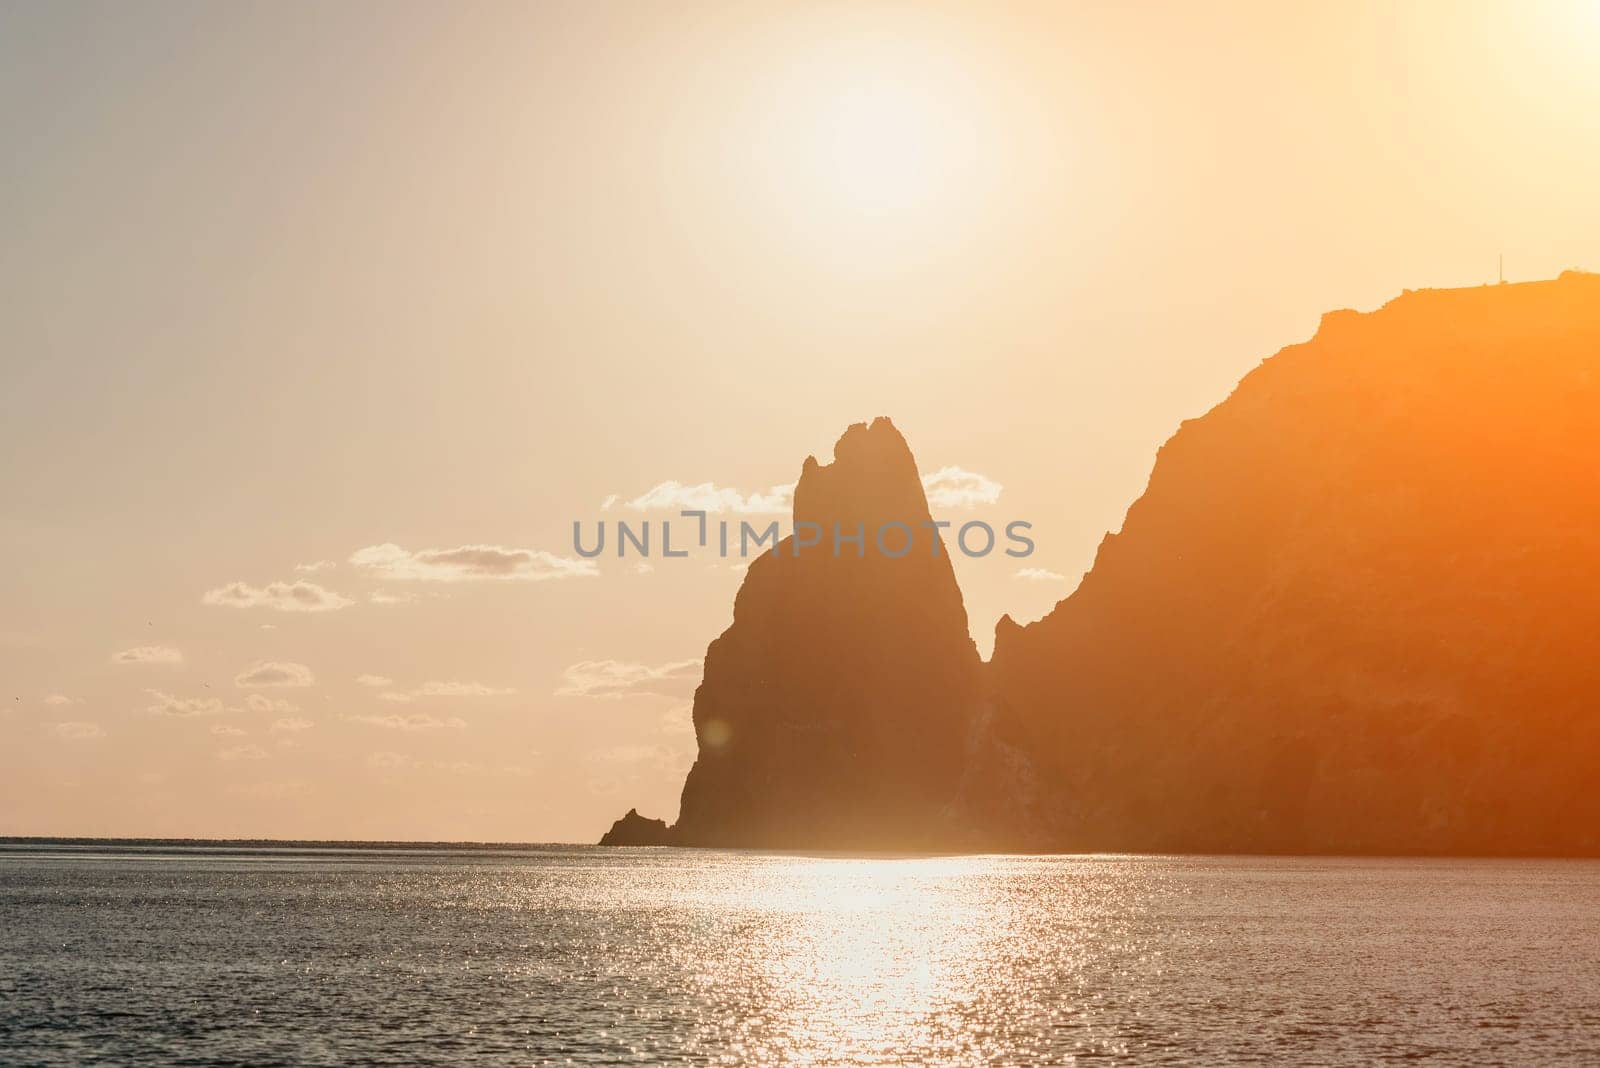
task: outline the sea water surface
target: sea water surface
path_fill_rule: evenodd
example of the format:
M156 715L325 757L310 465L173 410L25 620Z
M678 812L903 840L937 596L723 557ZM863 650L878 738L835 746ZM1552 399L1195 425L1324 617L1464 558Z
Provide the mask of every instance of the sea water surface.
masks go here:
M22 1064L599 1064L681 1062L704 1064L1179 1063L1600 1063L1600 864L1585 862L1219 858L1130 856L861 858L680 850L211 848L22 842L0 847L0 1062Z

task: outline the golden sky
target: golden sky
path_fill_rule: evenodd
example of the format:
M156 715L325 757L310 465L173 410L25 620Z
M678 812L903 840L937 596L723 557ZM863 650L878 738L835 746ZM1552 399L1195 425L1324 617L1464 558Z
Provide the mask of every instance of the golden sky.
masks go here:
M705 645L728 624L740 572L715 558L570 566L573 519L660 518L674 482L728 506L761 509L852 422L890 414L913 446L943 516L1034 523L1035 556L957 561L976 640L986 654L997 616L1038 617L1067 592L1143 485L1157 446L1265 356L1312 333L1323 310L1375 307L1407 288L1462 285L1540 277L1600 262L1600 1L986 6L9 4L0 10L0 518L0 834L591 840L628 806L671 819L693 747L686 710Z

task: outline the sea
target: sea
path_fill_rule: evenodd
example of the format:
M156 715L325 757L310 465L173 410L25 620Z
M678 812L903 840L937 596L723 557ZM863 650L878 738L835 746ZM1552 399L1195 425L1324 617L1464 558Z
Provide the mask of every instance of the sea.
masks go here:
M1600 1064L1600 862L1564 861L1127 856L853 856L583 847L352 847L24 840L0 844L0 1062L9 1065L1077 1064Z

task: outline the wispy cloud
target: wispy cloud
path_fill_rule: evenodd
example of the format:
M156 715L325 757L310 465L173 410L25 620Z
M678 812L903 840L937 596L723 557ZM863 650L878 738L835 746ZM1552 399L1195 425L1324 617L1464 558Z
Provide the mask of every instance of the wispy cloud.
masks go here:
M409 703L418 699L436 697L451 697L455 698L503 696L514 693L514 689L493 687L477 682L431 680L412 690L388 690L378 695L381 700L397 703ZM384 678L381 682L368 683L368 685L387 685L392 681Z
M247 733L241 728L230 724L216 724L211 727L211 733L215 735L224 736L242 736Z
M980 474L952 466L946 466L924 477L922 481L930 506L937 508L971 508L981 504L991 504L997 501L1003 489L1001 484Z
M365 714L346 716L349 720L382 728L409 732L437 730L443 728L461 729L466 726L465 721L457 717L440 718L421 711L405 713L383 713Z
M249 711L260 714L277 714L282 715L297 712L299 707L287 699L271 698L259 693L251 693L245 699L246 707Z
M154 715L183 718L218 715L227 711L219 698L188 698L178 697L159 690L146 690L154 702L147 707L147 712Z
M78 703L77 699L61 694L52 694L45 697L43 702L45 705L59 707Z
M287 780L274 782L240 783L228 786L225 791L231 795L270 800L281 800L286 798L310 794L315 791L313 785L303 780Z
M141 664L152 663L168 664L181 663L184 657L179 650L166 646L141 646L124 650L114 655L112 659L114 663L131 664Z
M1041 568L1027 567L1016 571L1014 577L1019 579L1031 581L1046 581L1050 582L1065 581L1066 576L1056 572Z
M630 766L645 765L667 769L683 765L687 761L686 751L661 744L627 744L595 750L588 754L588 759L596 764Z
M226 762L239 761L250 761L266 759L268 755L267 751L259 746L251 744L231 748L219 751L217 755L219 759Z
M583 661L569 666L563 671L562 683L554 692L556 696L611 699L641 695L680 697L693 692L701 677L703 663L699 660L685 660L654 666L608 659Z
M669 707L661 716L659 727L662 733L670 736L679 735L694 735L692 715L693 703L686 702Z
M386 687L392 685L393 680L387 677L373 674L362 674L357 677L355 681L360 685L368 687Z
M313 721L300 717L286 717L273 722L270 729L275 732L298 732L306 730L314 726Z
M385 590L376 590L369 595L369 602L376 605L390 605L410 603L416 600L415 595L408 592L393 592Z
M265 608L282 612L323 612L341 609L354 604L352 600L312 582L298 580L293 582L273 582L264 587L255 587L242 582L234 582L207 592L202 598L203 604L241 608Z
M722 487L710 482L688 485L675 480L667 480L624 503L626 508L638 511L667 510L675 511L697 510L709 513L766 514L782 514L792 511L794 483L773 486L766 490L747 493L728 487ZM617 503L617 495L612 495L602 502L602 510L607 510Z
M482 765L468 761L435 761L432 765L434 770L449 774L462 775L481 775L488 771Z
M709 514L786 514L792 512L795 483L775 485L766 490L747 492L709 482L686 484L676 480L666 480L630 500L621 501L622 506L635 511L703 511ZM954 466L945 466L922 479L930 505L940 508L968 508L997 501L1003 488L999 483L980 474ZM611 510L621 499L613 493L602 502L601 510Z
M427 681L415 692L420 696L469 697L506 695L515 692L511 689L491 687L481 683L457 681Z
M53 729L55 734L62 740L74 742L92 741L104 737L104 732L100 725L91 722L73 721L57 723Z
M310 563L299 564L295 566L294 570L299 573L315 573L327 570L331 570L337 566L335 561L329 560L321 560Z
M314 681L313 673L304 665L292 662L260 661L247 668L234 679L235 685L244 688L273 687L303 687L311 685Z
M597 575L598 569L592 561L562 557L544 551L484 545L470 545L447 549L427 549L410 551L391 543L361 548L349 558L351 563L380 578L398 581L448 582L500 580L536 581Z

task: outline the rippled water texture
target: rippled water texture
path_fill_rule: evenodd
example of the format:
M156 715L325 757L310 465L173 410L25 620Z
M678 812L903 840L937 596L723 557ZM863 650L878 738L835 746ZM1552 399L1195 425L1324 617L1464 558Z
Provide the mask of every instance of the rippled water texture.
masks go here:
M1424 1057L1453 1062L1600 1063L1600 865L1584 862L1337 860L1108 857L853 859L715 852L560 849L507 853L93 848L72 853L15 845L0 849L0 1059L10 1063L567 1063L1043 1063L1090 1057L1149 1062L1363 1062Z

